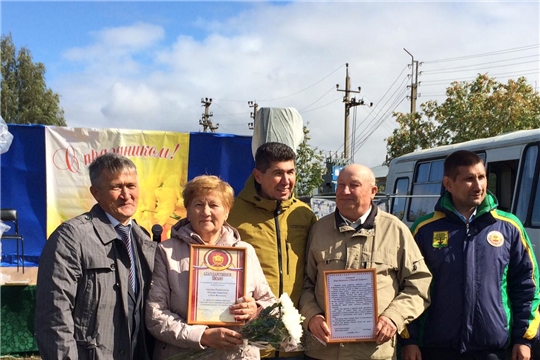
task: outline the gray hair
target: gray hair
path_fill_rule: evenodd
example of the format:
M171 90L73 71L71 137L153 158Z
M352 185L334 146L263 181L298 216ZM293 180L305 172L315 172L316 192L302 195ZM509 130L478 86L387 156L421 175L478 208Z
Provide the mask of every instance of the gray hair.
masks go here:
M128 158L123 156L116 153L107 153L96 158L89 166L89 172L91 184L93 186L99 186L101 174L103 170L107 170L113 174L118 174L128 170L132 171L137 173L136 167L134 163Z

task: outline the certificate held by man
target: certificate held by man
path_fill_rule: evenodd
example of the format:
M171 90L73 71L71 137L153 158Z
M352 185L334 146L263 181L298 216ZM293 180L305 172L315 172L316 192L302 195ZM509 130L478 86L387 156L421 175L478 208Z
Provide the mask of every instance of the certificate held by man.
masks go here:
M329 343L353 342L372 341L376 341L375 331L377 319L376 273L374 269L350 269L348 270L340 270L324 271L327 322L331 332Z
M234 319L234 315L230 314L229 307L245 294L246 249L233 247L216 247L204 245L191 245L189 283L188 315L187 324L221 325L219 326L240 324Z

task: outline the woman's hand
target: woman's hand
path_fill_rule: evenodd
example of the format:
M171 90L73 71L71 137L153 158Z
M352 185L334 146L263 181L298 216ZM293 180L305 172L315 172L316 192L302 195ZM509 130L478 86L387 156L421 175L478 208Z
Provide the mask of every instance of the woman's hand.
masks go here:
M201 343L203 346L221 349L225 349L232 348L243 343L241 334L237 332L227 328L207 328L204 332L201 338Z
M230 306L230 313L235 315L235 321L247 321L256 315L258 310L257 305L254 298L249 295L247 295L237 300L236 304Z

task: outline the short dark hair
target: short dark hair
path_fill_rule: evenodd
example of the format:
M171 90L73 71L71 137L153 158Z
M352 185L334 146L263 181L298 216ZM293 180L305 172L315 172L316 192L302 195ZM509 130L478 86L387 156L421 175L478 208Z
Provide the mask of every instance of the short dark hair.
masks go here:
M464 150L458 150L448 155L444 162L444 175L452 179L452 180L456 180L458 173L458 167L463 166L471 166L475 165L479 163L483 163L482 159L475 153L470 151Z
M102 155L96 158L89 166L89 172L91 184L92 186L99 187L100 177L103 170L108 170L110 173L115 174L121 173L126 170L130 170L137 173L136 167L134 163L128 158L116 153L111 152Z
M275 142L269 142L264 144L263 144L257 149L255 157L255 166L261 173L265 173L268 168L269 168L273 162L278 162L295 161L296 157L295 153L292 148L284 144Z

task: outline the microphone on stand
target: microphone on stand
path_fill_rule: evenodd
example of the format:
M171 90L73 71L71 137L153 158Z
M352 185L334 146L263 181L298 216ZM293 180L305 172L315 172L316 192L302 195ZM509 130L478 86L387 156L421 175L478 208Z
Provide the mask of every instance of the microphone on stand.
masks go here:
M159 243L160 241L161 243L161 237L163 230L162 226L158 224L154 224L151 229L152 233L152 240Z

